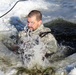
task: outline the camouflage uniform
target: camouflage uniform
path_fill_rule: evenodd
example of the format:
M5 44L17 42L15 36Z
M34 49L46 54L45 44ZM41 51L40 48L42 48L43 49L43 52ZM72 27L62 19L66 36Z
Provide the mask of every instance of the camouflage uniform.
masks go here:
M32 32L32 35L39 35L42 42L46 45L48 46L46 46L47 52L48 53L53 53L57 51L57 42L55 38L51 33L51 30L48 28L43 26L43 23L38 29Z
M50 63L49 62L46 58L45 56L47 56L45 55L51 53L49 54L54 53L57 51L57 42L54 37L50 32L50 29L45 27L44 27L42 24L39 28L34 31L30 31L28 28L27 32L25 29L25 31L21 31L19 34L20 40L19 38L20 43L19 41L19 47L20 47L18 51L20 52L21 59L22 59L24 64L28 67L30 66L28 65L32 66L30 65L35 66L35 65L40 66L38 65L45 67L43 66L48 67L46 66ZM31 63L32 61L33 65ZM46 64L47 61L48 64Z

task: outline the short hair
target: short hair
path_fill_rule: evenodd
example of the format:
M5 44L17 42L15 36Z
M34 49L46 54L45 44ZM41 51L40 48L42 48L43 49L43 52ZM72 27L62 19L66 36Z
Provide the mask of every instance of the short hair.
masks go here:
M36 16L36 19L39 20L37 21L42 20L42 13L38 10L33 10L26 16L29 17Z

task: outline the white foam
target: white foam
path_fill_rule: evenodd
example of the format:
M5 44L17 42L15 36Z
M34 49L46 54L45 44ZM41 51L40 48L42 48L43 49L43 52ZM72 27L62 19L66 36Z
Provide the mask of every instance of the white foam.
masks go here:
M4 75L4 72L0 71L0 75Z
M70 75L76 75L76 68L75 68L72 70L71 71L69 74Z

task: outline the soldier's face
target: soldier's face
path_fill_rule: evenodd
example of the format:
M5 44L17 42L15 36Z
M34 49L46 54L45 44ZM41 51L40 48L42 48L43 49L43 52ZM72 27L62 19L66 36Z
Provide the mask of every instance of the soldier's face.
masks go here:
M33 31L35 30L41 25L42 21L40 20L39 22L36 18L36 16L31 16L33 17L29 17L27 18L28 28Z

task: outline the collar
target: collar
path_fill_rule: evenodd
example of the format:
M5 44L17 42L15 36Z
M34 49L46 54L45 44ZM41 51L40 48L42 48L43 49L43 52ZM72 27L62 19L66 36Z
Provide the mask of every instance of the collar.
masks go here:
M38 33L42 31L43 31L44 27L44 25L42 23L39 28L32 32L34 33Z

